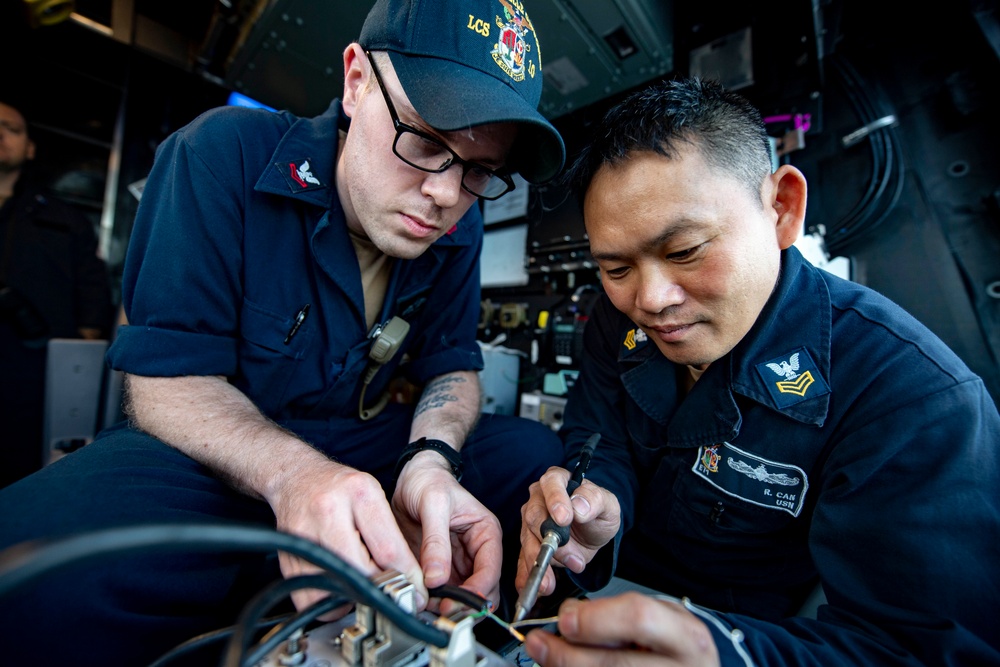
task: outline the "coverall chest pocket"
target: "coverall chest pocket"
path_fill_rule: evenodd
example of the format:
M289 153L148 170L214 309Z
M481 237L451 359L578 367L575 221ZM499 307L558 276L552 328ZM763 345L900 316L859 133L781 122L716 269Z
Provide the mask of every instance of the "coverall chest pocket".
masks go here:
M657 521L661 523L656 530L672 539L662 544L679 560L700 562L705 566L723 569L731 566L734 558L754 571L761 581L780 576L795 561L801 558L808 560L805 538L808 521L793 513L801 506L804 482L801 476L795 484L786 483L796 478L764 478L766 470L735 465L742 459L727 456L725 451L702 447L688 450L672 484L660 486L662 510ZM747 478L746 484L734 477L726 479L728 471ZM786 474L773 470L772 475ZM773 480L781 479L785 484Z
M634 454L637 460L637 468L640 472L645 470L649 475L655 470L668 448L667 428L653 419L632 401L627 401L625 424L631 441L634 445Z
M267 414L273 415L286 401L290 386L297 373L304 372L304 358L314 336L309 320L303 321L293 335L289 336L295 322L291 313L278 314L244 299L241 316L240 371L244 381L250 389L248 393L257 405Z
M759 468L749 468L716 449L703 447L689 452L688 461L698 457L693 463L686 462L678 472L670 491L672 499L668 520L670 528L694 536L708 537L714 540L725 534L736 536L769 535L782 530L793 522L801 506L803 491L802 477L779 477L780 473L770 473Z

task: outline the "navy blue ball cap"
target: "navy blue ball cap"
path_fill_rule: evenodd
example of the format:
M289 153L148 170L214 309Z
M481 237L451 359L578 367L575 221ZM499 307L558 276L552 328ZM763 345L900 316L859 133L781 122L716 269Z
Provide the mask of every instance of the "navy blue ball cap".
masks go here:
M565 162L565 146L561 135L537 109L542 94L542 61L537 35L521 0L377 0L365 22L358 41L367 50L388 52L396 73L415 111L432 127L441 131L451 131L491 123L517 123L519 132L508 157L508 167L533 183L543 183L557 175Z

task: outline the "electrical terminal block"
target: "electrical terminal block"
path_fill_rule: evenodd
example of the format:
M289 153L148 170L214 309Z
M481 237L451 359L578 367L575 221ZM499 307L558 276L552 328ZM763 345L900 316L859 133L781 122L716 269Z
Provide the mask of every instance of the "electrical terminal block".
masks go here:
M464 617L457 621L452 618L440 617L434 622L435 626L449 633L450 637L448 646L443 648L430 646L430 667L477 667L476 641L473 632L474 620L472 616L465 613Z
M411 661L426 648L424 644L405 633L387 620L383 615L376 613L375 618L376 633L363 642L365 667L386 667L392 665L406 664ZM415 613L415 587L400 572L391 571L383 574L373 580L396 604L409 613Z
M473 630L476 620L484 615L482 609L468 607L469 601L449 616L438 616L429 611L415 612L415 587L398 571L386 571L372 579L372 583L378 586L396 605L446 633L449 637L447 646L437 647L414 638L392 623L387 615L366 604L358 602L353 613L342 619L315 628L306 633L296 633L284 648L274 652L257 667L317 667L321 665L328 667L502 667L509 664L499 656L477 643Z
M519 303L509 302L501 305L499 313L500 326L507 329L513 329L528 323L527 305Z

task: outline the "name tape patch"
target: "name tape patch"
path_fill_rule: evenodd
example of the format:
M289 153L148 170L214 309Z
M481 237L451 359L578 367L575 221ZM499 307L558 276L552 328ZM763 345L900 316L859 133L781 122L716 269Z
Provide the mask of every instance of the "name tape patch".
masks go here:
M693 472L727 494L753 504L770 509L781 510L797 517L801 512L808 487L808 479L804 471L795 465L771 461L749 453L725 442L708 447L699 448L697 459L692 468Z

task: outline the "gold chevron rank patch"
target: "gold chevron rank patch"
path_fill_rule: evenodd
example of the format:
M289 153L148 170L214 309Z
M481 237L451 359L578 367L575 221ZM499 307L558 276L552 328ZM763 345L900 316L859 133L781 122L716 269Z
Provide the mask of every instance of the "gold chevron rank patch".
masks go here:
M812 375L811 371L806 371L796 379L791 381L780 381L776 383L777 388L780 393L786 393L793 394L804 397L810 386L814 383L814 379Z
M639 328L635 327L630 329L625 333L622 344L625 349L622 352L622 356L629 356L634 352L642 348L648 343L649 339L645 332Z
M783 356L756 365L756 369L776 406L780 409L785 408L805 400L825 395L831 392L829 386L819 371L817 365L804 347L791 351Z

